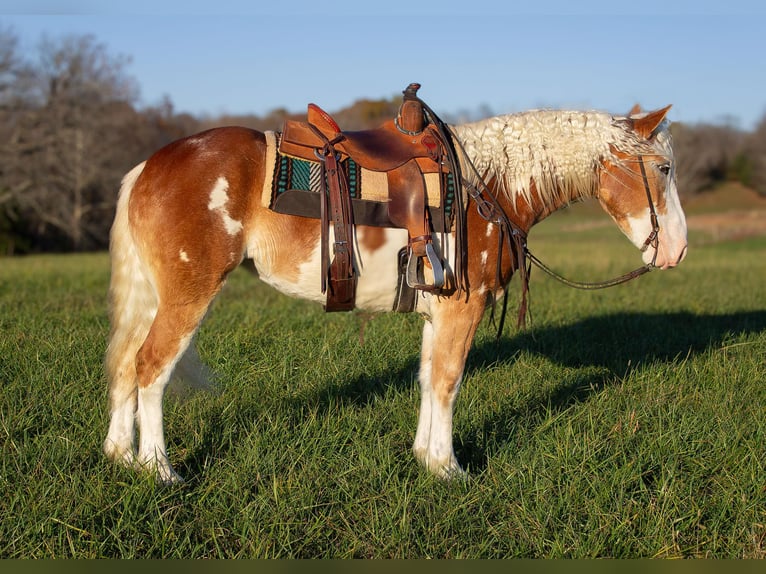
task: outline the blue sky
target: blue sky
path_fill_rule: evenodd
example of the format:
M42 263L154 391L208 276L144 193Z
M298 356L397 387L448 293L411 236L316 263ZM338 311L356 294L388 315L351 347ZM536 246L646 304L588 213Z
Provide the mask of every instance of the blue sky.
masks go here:
M13 29L21 38L24 51L32 55L44 33L53 39L69 34L92 34L111 54L130 57L126 71L139 82L142 104L156 104L167 95L177 110L200 114L264 114L278 107L300 112L310 100L333 112L361 98L387 98L400 93L411 81L422 83L421 96L439 113L454 115L486 108L497 114L539 107L597 109L624 114L636 101L649 109L674 104L670 119L686 122L731 122L750 130L766 115L766 8L745 3L698 0L630 2L540 0L526 3L476 0L431 2L326 0L310 2L303 0L134 1L123 3L107 0L3 0L0 25Z

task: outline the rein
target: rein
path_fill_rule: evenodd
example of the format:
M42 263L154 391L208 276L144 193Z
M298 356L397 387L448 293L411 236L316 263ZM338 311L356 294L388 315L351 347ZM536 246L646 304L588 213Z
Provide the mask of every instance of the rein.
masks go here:
M659 225L644 165L643 157L639 155L638 159L642 178L646 192L652 226L652 230L641 248L641 252L645 252L651 245L654 249L654 256L650 263L615 278L599 282L579 282L568 279L560 275L547 266L528 250L525 243L525 253L527 258L545 273L564 284L571 287L586 290L595 290L615 286L632 280L652 270L655 266L658 249L658 241Z
M630 281L652 270L655 266L658 250L658 236L660 228L642 156L638 156L640 170L650 212L652 230L640 249L643 253L651 246L655 251L651 262L620 276L600 282L581 282L568 279L557 273L546 265L528 249L526 233L511 221L489 189L488 185L466 154L462 144L458 142L465 159L477 178L480 185L473 184L465 179L460 180L476 203L478 214L487 221L499 226L500 230L496 283L501 284L501 267L503 240L504 235L508 237L509 249L522 257L524 261L519 261L519 269L522 275L522 301L519 311L518 326L523 326L526 317L529 275L533 264L553 278L570 287L586 290L596 290L614 286ZM502 333L507 307L508 289L504 289L503 304L498 330L498 339ZM495 316L493 306L491 320Z
M529 250L527 243L527 234L509 218L489 188L485 180L466 153L463 145L449 128L422 99L415 97L436 126L446 145L449 164L453 171L456 181L460 181L470 197L475 201L477 211L482 218L488 222L497 225L499 229L498 250L496 274L496 285L502 285L502 249L507 244L510 253L515 254L522 283L522 300L519 308L517 325L520 327L525 323L528 304L529 280L532 263L553 278L570 287L586 290L596 290L614 286L630 281L654 269L658 251L658 236L660 228L642 155L638 155L638 161L650 212L652 230L640 249L643 253L651 246L655 251L651 262L615 278L598 282L580 282L565 278L546 265ZM479 184L474 184L463 177L460 170L460 163L456 156L456 147L459 148L466 163L476 178ZM504 289L502 308L498 328L498 339L502 333L507 309L508 289ZM457 201L458 210L456 234L463 238L466 232L463 223L462 201ZM460 277L462 265L465 254L458 250L456 264ZM462 281L458 281L458 291L463 288ZM495 305L489 320L494 320ZM458 245L465 245L464 241L458 241Z

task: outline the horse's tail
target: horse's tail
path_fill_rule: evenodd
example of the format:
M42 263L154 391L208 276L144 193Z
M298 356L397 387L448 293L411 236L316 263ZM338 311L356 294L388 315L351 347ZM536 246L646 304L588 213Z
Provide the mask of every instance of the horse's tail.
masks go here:
M118 198L115 218L111 229L110 242L111 273L109 291L110 332L105 364L106 372L109 383L110 400L112 405L122 404L127 400L135 400L134 396L137 390L136 365L136 355L147 335L156 314L158 301L156 293L144 264L141 260L129 226L128 209L131 192L144 167L143 163L135 167L123 178Z
M142 259L129 223L128 212L129 200L134 186L144 167L143 163L135 167L123 178L118 198L116 212L110 236L111 274L109 292L110 331L105 363L109 387L111 405L123 404L124 400L132 400L137 391L136 356L148 334L157 312L158 304L157 292L153 284L150 270ZM193 389L210 387L210 374L201 362L192 343L176 365L172 389L177 394L184 394L178 383Z

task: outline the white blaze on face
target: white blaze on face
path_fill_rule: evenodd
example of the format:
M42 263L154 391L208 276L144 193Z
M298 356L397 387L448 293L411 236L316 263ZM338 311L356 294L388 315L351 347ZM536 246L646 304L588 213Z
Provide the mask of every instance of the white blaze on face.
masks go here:
M668 231L671 236L678 238L677 241L686 243L687 237L687 226L684 212L677 191L675 173L670 173L669 182L665 192L666 208L666 212L660 218L660 226Z
M654 260L657 267L665 269L675 266L685 258L687 249L687 229L685 217L676 189L675 178L671 175L668 179L667 186L664 192L664 211L657 211L657 219L659 230L657 252L655 260L655 249L650 246L645 249L642 258L645 264L649 264ZM626 218L628 227L626 234L634 245L642 249L653 230L649 206L640 216Z
M208 206L209 211L217 211L220 215L226 231L230 235L235 235L243 230L243 226L241 222L230 217L226 206L229 200L227 192L229 188L229 184L226 178L222 176L217 179L210 195Z

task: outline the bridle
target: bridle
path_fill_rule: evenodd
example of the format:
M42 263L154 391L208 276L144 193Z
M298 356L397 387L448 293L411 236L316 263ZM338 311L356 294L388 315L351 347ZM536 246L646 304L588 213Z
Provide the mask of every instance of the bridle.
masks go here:
M615 286L632 280L654 269L658 252L660 227L642 155L638 155L638 161L649 208L652 229L640 249L643 253L651 246L654 250L652 261L632 271L608 280L597 282L580 282L565 278L546 265L529 250L526 233L509 218L498 202L484 179L467 156L459 143L467 163L473 170L478 183L473 183L461 177L462 184L476 204L477 211L483 219L498 226L500 230L497 264L496 281L498 285L502 283L501 263L503 246L507 243L509 250L517 255L518 268L521 273L522 289L522 299L519 310L518 325L522 326L525 322L529 277L532 263L544 272L565 285L575 288L587 290L595 290ZM507 305L508 289L504 289L503 304L498 329L498 337L502 334ZM490 319L494 319L494 305Z
M595 290L618 285L636 278L654 269L658 252L660 228L642 155L637 156L650 214L652 229L641 248L641 252L645 252L649 247L653 247L655 251L651 262L618 277L600 282L579 282L565 278L546 265L528 249L526 233L509 218L491 191L484 178L470 159L463 145L453 132L434 112L426 103L416 96L425 111L431 118L447 146L450 166L456 178L474 201L479 215L488 222L498 226L498 252L496 270L496 285L503 285L502 276L502 251L506 243L511 254L516 256L522 284L522 296L518 317L518 326L524 325L526 315L529 277L532 263L550 276L568 286L580 289ZM498 337L502 334L507 305L508 289L504 289L502 310L498 328ZM460 162L456 156L458 148L466 165L473 173L472 182L462 176ZM465 234L463 223L462 201L457 201L458 210L456 234ZM464 265L459 251L456 255L456 266L459 270ZM494 304L490 320L494 318ZM458 281L458 287L461 288L462 282Z
M566 285L579 289L590 290L595 290L618 285L636 278L654 269L658 252L658 237L660 228L644 163L643 156L638 155L638 161L649 208L652 227L651 231L640 249L643 254L651 246L654 250L652 261L634 270L609 280L598 282L579 282L568 279L555 272L536 257L528 248L525 241L524 245L525 257L547 274Z

